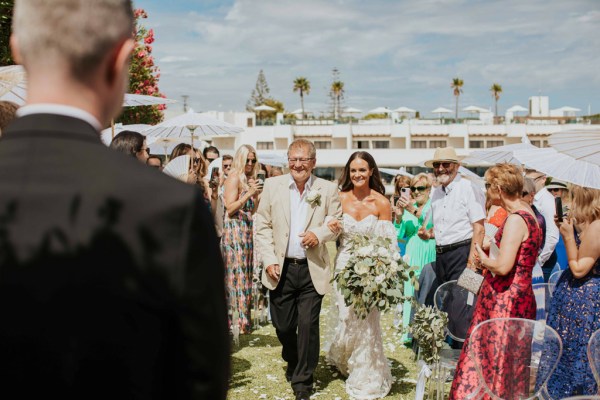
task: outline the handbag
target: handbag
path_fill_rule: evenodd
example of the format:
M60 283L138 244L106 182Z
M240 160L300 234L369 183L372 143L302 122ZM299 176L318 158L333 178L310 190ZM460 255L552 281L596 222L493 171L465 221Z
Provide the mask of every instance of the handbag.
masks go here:
M457 285L463 288L476 295L477 295L483 282L484 278L482 274L471 269L466 267L459 277L457 281Z

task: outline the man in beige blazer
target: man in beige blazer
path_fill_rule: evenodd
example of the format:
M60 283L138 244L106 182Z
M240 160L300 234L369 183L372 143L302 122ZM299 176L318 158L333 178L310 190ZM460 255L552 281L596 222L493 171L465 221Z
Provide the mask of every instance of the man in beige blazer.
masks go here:
M312 172L316 164L316 151L313 142L298 139L288 147L289 174L267 179L263 191L257 213L256 223L257 231L256 244L266 267L262 275L262 282L270 290L271 312L272 321L283 347L282 356L287 363L286 378L290 381L297 400L308 399L312 390L314 370L318 362L319 352L319 316L323 295L330 290L331 268L325 242L335 240L336 235L330 231L325 222L326 217L336 218L341 215L337 184L315 177Z

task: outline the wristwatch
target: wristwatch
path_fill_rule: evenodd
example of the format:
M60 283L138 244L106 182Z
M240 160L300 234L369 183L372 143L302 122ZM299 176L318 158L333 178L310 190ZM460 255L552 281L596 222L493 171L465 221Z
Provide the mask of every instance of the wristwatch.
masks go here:
M418 210L416 207L413 212L413 213L416 217Z

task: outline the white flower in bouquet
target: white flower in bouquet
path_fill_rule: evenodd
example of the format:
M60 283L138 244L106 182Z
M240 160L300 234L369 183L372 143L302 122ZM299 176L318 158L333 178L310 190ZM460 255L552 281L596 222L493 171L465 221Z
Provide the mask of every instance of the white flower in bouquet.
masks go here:
M360 275L366 275L369 273L370 269L369 265L363 262L359 262L354 266L354 270Z
M368 246L362 247L358 249L357 254L358 256L362 257L366 257L370 256L373 252L374 250L373 246L369 245Z
M410 258L406 253L402 258L402 260L405 262L403 263L409 264L410 260Z
M400 260L401 258L400 253L398 252L393 252L392 257L393 260L396 261Z
M402 303L405 299L403 294L404 282L410 279L408 274L409 268L400 258L396 257L397 251L392 238L369 236L365 235L355 235L349 238L349 245L352 256L348 261L344 269L338 272L333 279L342 293L346 305L352 308L355 314L360 318L365 319L372 309L387 310L394 304Z
M380 257L385 258L389 257L390 253L389 249L387 249L383 247L379 247L377 250L377 255Z
M318 191L314 190L312 190L307 194L306 201L312 206L320 206L321 204L321 195Z

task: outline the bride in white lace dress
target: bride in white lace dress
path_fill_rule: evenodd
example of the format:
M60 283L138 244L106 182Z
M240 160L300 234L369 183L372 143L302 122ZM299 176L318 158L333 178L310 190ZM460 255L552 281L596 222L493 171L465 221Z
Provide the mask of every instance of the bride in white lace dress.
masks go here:
M391 371L384 353L380 323L380 314L378 309L373 309L364 320L357 317L352 308L346 306L342 295L336 286L334 294L334 299L337 306L338 315L334 338L327 353L327 361L336 367L346 378L346 391L354 399L375 399L384 397L389 393L392 383ZM389 200L383 195L385 190L380 178L378 169L371 155L366 152L355 152L350 158L340 179L341 185L340 197L343 213L342 221L330 221L328 225L334 231L342 230L341 243L336 260L336 272L343 269L351 255L347 246L348 237L356 233L393 238L392 242L396 243L396 231L391 222L391 206Z

